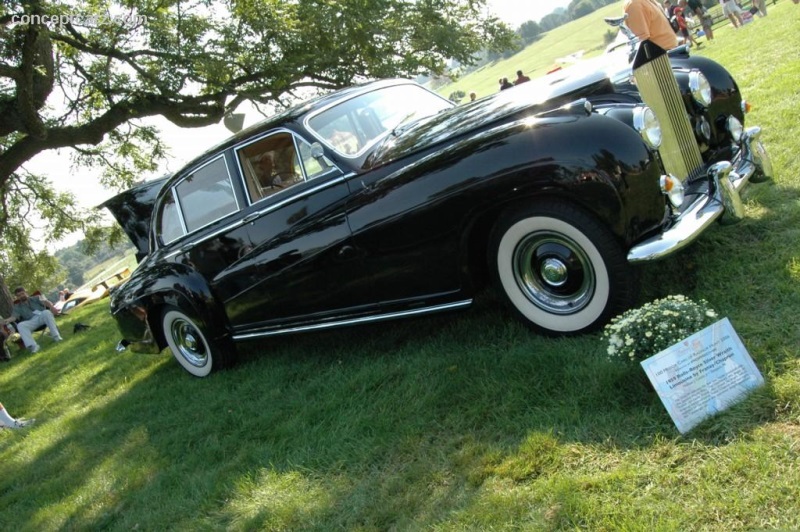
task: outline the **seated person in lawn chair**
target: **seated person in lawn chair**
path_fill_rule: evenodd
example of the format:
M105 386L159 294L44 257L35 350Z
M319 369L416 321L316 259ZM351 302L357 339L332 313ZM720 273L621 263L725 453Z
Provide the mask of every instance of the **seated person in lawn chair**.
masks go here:
M24 287L20 286L14 290L15 298L11 317L3 320L4 324L16 321L15 325L25 347L33 353L38 352L40 348L33 337L33 332L47 326L54 341L58 342L62 339L54 318L58 312L50 302L40 296L38 292L29 297Z

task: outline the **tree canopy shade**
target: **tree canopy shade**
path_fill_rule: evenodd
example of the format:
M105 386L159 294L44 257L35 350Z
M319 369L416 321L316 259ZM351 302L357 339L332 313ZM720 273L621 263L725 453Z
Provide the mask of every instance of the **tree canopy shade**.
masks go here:
M485 0L84 0L0 0L0 237L7 227L17 227L17 245L24 247L26 235L24 211L35 208L49 225L52 239L83 226L86 219L73 213L71 196L53 193L46 180L25 171L24 164L45 150L71 147L78 153L77 164L104 167L103 183L124 188L146 171L154 170L163 152L157 131L136 121L159 114L180 127L199 127L216 123L244 101L273 105L285 103L303 89L332 90L366 79L443 72L449 58L468 65L479 50L509 47L514 34L494 17L485 14Z

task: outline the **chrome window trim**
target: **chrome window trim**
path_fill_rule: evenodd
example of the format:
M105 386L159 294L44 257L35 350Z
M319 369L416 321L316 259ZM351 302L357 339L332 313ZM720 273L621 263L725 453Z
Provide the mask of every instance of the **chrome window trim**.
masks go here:
M183 234L166 243L161 236L163 234L161 231L161 223L163 219L163 212L165 203L163 199L160 202L158 206L158 214L157 218L159 223L159 227L155 229L156 233L156 240L159 245L158 247L165 247L178 240L185 237L189 234L183 216L182 209L178 201L175 189L171 186L169 193L176 208L179 223L183 232Z
M404 311L380 314L359 318L348 319L330 322L259 332L245 333L232 336L233 340L237 341L302 332L324 330L332 328L390 320L398 318L408 317L469 307L473 302L472 298L467 300Z
M269 205L246 216L209 234L195 240L186 243L178 249L171 251L165 255L165 258L171 258L181 253L184 248L191 248L205 241L216 237L222 234L236 229L252 222L252 219L245 222L245 218L258 218L277 210L295 201L298 201L317 192L344 182L355 174L349 174L346 176L341 176L319 185L296 194L276 203Z
M240 182L245 192L246 198L248 202L248 207L260 202L254 200L250 196L250 192L246 182L246 178L241 163L239 156L240 151L250 145L265 139L276 134L287 133L292 136L292 140L303 174L304 183L309 181L305 166L302 161L297 143L298 139L307 142L295 132L285 127L280 127L260 134L232 147L233 159L235 160L239 175ZM328 171L313 178L315 180L328 174L337 171L342 172L331 160L331 167ZM283 189L272 196L277 196L290 189Z

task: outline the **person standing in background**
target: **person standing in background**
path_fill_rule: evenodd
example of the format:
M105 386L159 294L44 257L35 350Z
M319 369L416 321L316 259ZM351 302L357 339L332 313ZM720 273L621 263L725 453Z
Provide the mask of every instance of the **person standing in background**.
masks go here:
M739 28L743 26L743 21L741 16L742 12L741 8L738 6L734 0L718 0L723 9L723 14L728 17L731 22L735 28Z
M628 15L626 22L627 27L642 41L648 40L665 50L674 49L678 44L678 39L663 10L656 2L649 0L626 0L623 7L624 12Z
M687 0L687 4L689 8L700 21L705 35L708 41L713 41L713 30L712 26L713 20L703 5L700 0Z

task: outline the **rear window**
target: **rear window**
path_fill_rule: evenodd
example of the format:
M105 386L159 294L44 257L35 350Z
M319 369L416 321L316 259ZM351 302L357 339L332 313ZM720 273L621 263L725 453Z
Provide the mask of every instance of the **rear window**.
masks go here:
M161 204L158 220L159 239L166 244L184 235L195 231L238 211L238 206L227 165L223 157L218 157L179 182Z

